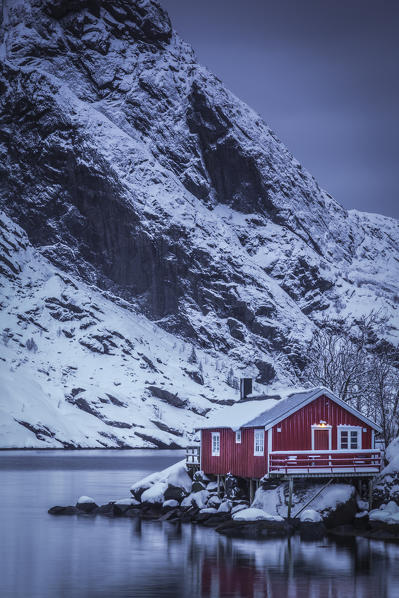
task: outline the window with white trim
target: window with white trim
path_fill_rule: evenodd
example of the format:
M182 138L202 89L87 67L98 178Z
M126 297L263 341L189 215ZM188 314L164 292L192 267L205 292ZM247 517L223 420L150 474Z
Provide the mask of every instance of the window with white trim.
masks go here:
M262 429L255 429L254 432L254 455L264 455L264 430Z
M338 449L343 450L360 450L362 447L362 439L361 435L362 429L361 427L338 426Z
M237 443L241 443L241 430L237 430L235 434L235 442Z
M212 435L212 456L220 456L220 433L218 432L213 432Z

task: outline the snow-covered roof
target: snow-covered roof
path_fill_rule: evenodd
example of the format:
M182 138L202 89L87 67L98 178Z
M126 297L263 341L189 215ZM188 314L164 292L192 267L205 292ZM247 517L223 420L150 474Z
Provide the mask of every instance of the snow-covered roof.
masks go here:
M240 402L230 407L220 410L206 425L202 425L200 429L221 428L230 428L234 430L246 427L265 427L265 429L269 429L279 422L317 398L322 395L326 396L360 419L362 421L377 431L381 431L381 428L374 422L370 420L357 410L342 400L328 389L323 387L319 387L303 391L291 393L281 400L270 399L245 402Z
M279 402L275 399L264 399L266 400L241 401L231 406L221 409L216 413L205 423L200 426L200 429L229 428L237 430L244 426L247 422L256 418Z
M305 405L308 401L318 397L326 390L322 388L314 388L309 390L305 391L291 393L285 398L278 401L268 410L243 424L243 427L254 427L261 426L270 427L275 423L276 423L301 406Z

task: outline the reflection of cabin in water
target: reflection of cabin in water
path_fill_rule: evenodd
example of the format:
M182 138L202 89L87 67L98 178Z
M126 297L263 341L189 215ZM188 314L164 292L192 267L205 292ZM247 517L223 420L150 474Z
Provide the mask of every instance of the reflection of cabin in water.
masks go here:
M241 380L241 400L229 407L220 410L213 419L201 427L201 445L195 449L191 447L191 455L187 459L188 465L202 469L206 473L224 477L227 473L251 480L258 480L265 476L269 478L282 476L295 478L318 477L340 478L344 477L373 478L381 469L381 451L375 448L375 433L381 431L378 425L325 388L317 388L291 394L283 399L255 397L251 394L252 388L251 379Z

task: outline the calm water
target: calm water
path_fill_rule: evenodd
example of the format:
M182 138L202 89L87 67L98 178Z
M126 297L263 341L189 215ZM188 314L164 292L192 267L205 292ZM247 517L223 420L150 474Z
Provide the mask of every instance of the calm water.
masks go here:
M111 499L126 497L131 483L180 459L182 453L169 451L49 451L14 451L0 453L0 596L32 598L117 597L194 598L201 597L336 598L399 598L399 546L360 539L338 543L327 540L305 543L296 538L263 542L231 540L218 536L214 531L190 525L180 525L124 519L53 517L47 514L47 509L56 504L74 504L78 496L86 493L101 504Z

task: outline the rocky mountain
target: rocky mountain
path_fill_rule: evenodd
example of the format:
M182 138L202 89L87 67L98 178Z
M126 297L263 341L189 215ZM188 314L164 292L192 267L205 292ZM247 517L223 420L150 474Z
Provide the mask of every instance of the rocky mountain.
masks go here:
M305 171L261 118L225 88L221 81L197 63L194 52L173 30L168 16L158 3L148 0L3 0L0 31L0 157L1 251L0 255L3 394L0 425L2 446L177 446L190 441L194 425L220 402L237 399L236 392L225 382L246 373L256 377L259 392L271 392L283 385L298 384L302 363L301 349L324 314L353 318L379 308L389 316L388 339L397 344L399 333L399 222L386 217L345 210Z

